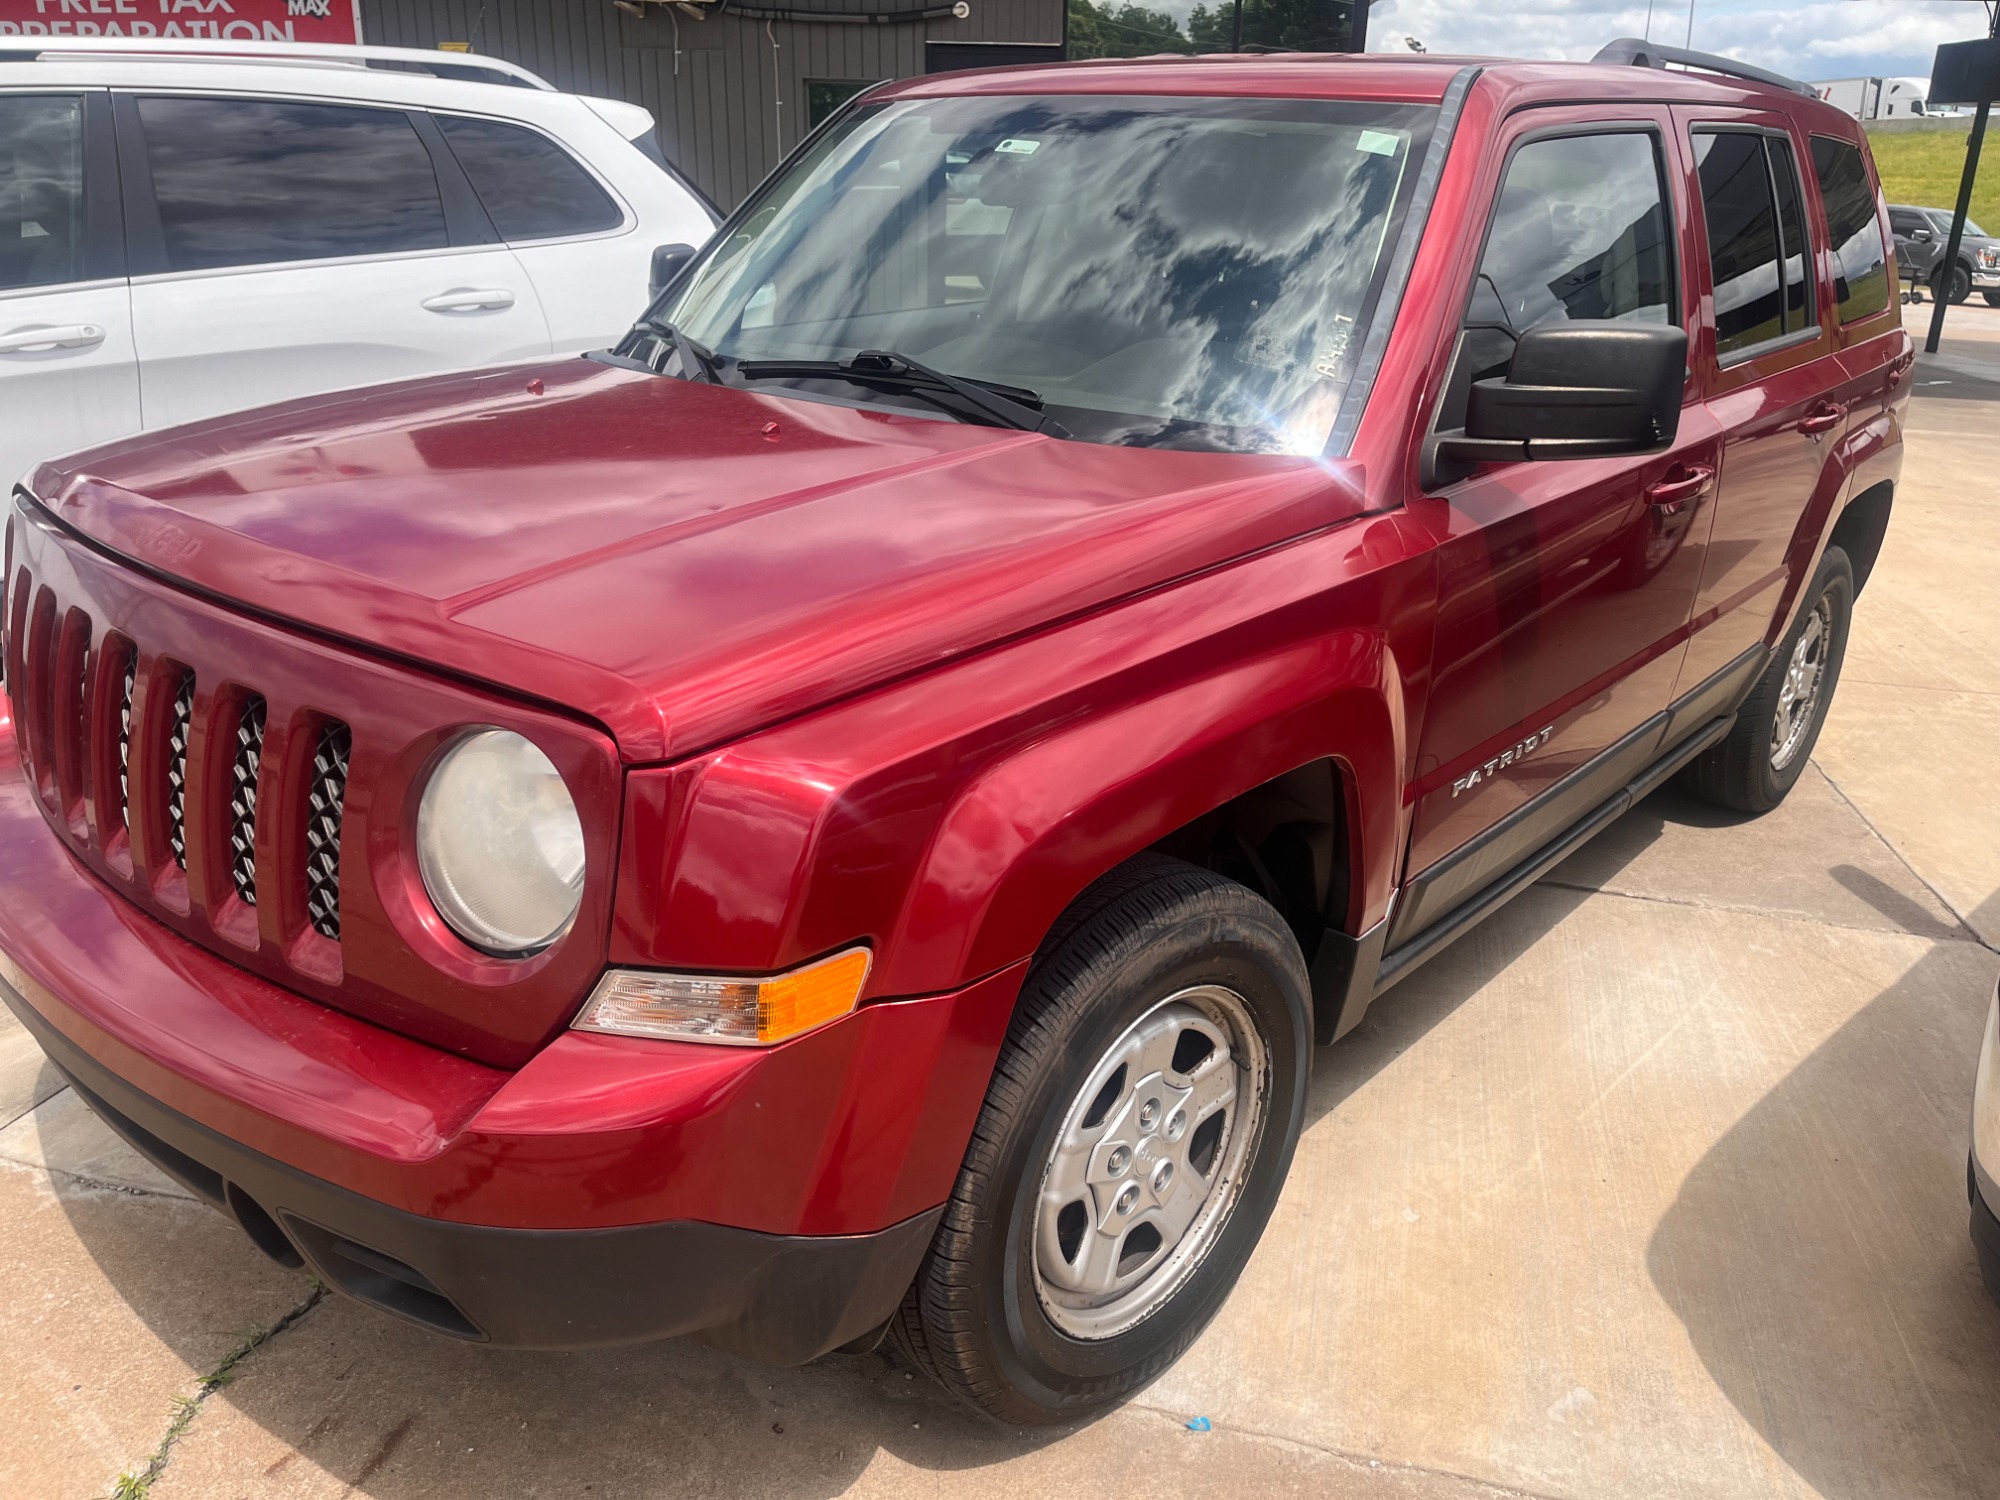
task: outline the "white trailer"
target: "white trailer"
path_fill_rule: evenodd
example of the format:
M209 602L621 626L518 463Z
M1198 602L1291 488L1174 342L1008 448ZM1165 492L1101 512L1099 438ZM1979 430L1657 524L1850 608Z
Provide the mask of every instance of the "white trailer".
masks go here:
M1880 78L1859 77L1820 81L1810 85L1819 98L1859 120L1870 120L1876 117L1884 81Z

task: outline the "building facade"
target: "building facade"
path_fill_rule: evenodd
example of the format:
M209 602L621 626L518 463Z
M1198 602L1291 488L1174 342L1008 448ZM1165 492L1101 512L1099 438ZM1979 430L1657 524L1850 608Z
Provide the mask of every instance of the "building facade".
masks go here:
M666 156L725 212L739 202L818 120L860 89L880 80L960 68L1061 58L1065 24L1064 0L685 0L361 0L362 37L369 43L424 48L457 46L520 63L568 91L633 100L653 112Z

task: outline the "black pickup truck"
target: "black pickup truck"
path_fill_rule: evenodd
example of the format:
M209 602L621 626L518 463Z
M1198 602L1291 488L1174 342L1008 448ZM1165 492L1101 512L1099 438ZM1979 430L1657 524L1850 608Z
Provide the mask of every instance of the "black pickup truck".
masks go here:
M1990 305L2000 306L2000 239L1992 238L1968 218L1956 266L1947 279L1942 263L1950 232L1953 214L1947 210L1909 206L1889 205L1890 222L1903 279L1931 288L1932 294L1953 304L1964 303L1976 289Z

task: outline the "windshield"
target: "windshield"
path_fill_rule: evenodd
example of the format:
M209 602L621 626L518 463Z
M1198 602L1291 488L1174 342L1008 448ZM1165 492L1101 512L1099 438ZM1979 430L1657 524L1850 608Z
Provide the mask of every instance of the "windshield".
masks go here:
M1931 211L1926 214L1930 220L1936 234L1941 237L1949 235L1953 220L1953 214L1943 211ZM1968 218L1965 223L1964 235L1982 238L1988 237L1982 228Z
M723 379L737 384L736 360L846 359L864 350L892 350L954 376L1025 390L1077 438L1117 444L1317 454L1325 447L1434 114L1430 107L1293 100L999 96L912 101L861 109L834 128L765 192L661 315L719 357ZM794 377L776 384L832 398L923 409L910 394Z

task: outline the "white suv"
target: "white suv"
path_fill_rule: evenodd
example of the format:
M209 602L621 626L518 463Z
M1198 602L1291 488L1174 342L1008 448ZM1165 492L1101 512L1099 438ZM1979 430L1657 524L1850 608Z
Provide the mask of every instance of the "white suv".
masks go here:
M138 430L333 389L613 344L645 306L654 249L706 240L716 215L659 157L648 112L630 103L562 94L529 72L498 60L397 48L67 39L0 43L0 492L40 458Z

